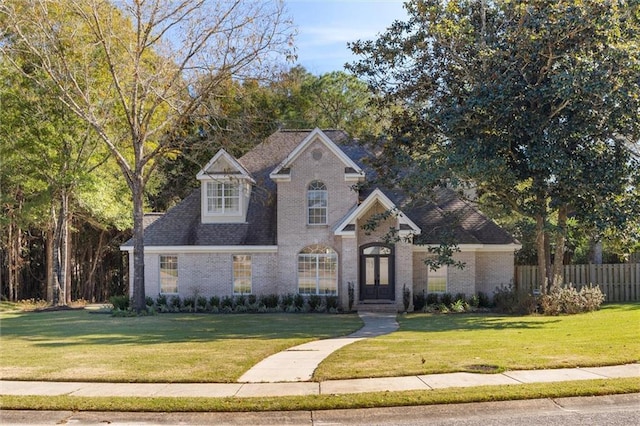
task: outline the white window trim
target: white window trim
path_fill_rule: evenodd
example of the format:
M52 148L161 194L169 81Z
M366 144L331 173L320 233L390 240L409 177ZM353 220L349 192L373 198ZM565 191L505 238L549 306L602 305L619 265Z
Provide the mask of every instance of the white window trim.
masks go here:
M232 257L232 291L234 295L245 295L253 293L253 259L252 255L248 254L233 254ZM235 286L236 287L235 265L235 260L237 256L244 256L249 258L249 266L250 270L249 281L249 292L236 292Z
M204 182L204 198L203 200L204 212L206 216L215 217L237 217L242 215L243 209L243 193L242 195L243 187L241 182L228 180L209 180ZM214 197L209 197L209 187L214 184L221 185L223 194L221 198L224 205L225 201L224 191L226 186L233 185L237 188L237 210L229 211L223 206L223 210L221 212L211 211L209 208L209 199Z
M158 258L158 273L159 271L158 280L159 294L168 295L174 295L179 294L179 259L178 255L174 254L161 254ZM175 258L176 262L176 273L177 273L175 285L176 291L174 292L163 292L162 270L163 268L163 258L167 258L165 257L170 257Z
M328 217L329 211L329 196L327 188L324 182L314 180L307 185L306 198L307 207L306 205L307 226L327 226L329 221ZM324 196L326 205L323 207L313 207L309 205L310 197L310 193L324 193L325 197ZM311 223L311 209L324 209L324 222L320 223ZM323 185L325 189L324 190L318 189L309 189L312 183L317 182Z
M297 267L298 293L305 295L333 296L338 296L338 262L339 262L337 253L332 248L332 253L298 253L297 258ZM331 294L320 294L320 279L319 275L320 269L320 263L319 261L321 256L324 257L332 257L335 261L336 270L335 271L335 292ZM305 293L300 290L300 275L299 264L301 256L309 257L313 256L315 261L315 293Z

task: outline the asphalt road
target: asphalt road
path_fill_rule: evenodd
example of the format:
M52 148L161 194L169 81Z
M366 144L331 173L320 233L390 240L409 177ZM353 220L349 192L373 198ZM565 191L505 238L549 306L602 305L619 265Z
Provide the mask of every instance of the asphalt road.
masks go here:
M342 410L255 413L152 413L17 411L0 410L0 425L7 425L179 425L304 425L323 426L346 425L457 425L507 426L518 425L536 426L540 425L549 426L560 425L565 426L604 425L611 426L640 424L640 394L593 397L567 398L428 406Z

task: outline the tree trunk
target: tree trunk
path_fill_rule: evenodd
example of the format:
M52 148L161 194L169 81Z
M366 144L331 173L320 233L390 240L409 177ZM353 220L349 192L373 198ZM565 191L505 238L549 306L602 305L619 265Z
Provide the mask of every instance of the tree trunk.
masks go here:
M558 213L558 219L556 235L555 252L554 261L553 263L552 286L558 286L562 285L564 280L563 267L564 254L566 237L568 208L566 204L562 204L559 208Z
M54 278L54 305L61 306L67 304L69 289L68 280L69 276L67 272L68 266L68 194L64 190L59 198L60 206L58 215L55 214L55 207L52 206L53 221L56 224L54 234L53 260Z
M63 258L65 267L64 268L64 273L65 301L65 306L71 303L73 298L72 287L71 261L72 247L70 233L71 214L68 207L69 198L67 195L66 206L67 213L64 217L64 240L63 249L64 256Z
M141 176L134 181L132 190L133 194L133 217L134 221L133 238L133 259L134 265L133 270L134 274L133 281L133 294L134 308L138 313L146 309L145 296L144 258L143 215L143 191L144 187L142 178Z
M47 288L46 292L47 302L53 305L54 301L55 281L53 264L54 260L54 234L51 224L47 229L45 238L46 252L46 280Z
M106 231L100 229L100 233L98 242L98 246L93 250L92 255L94 256L89 256L90 267L86 278L84 282L84 296L86 300L91 300L93 303L95 300L96 289L95 280L95 275L98 265L102 259L103 255L104 239ZM89 250L88 253L92 253Z
M536 214L536 240L537 246L538 268L538 286L542 294L547 293L547 266L546 255L545 232L545 217L541 214Z

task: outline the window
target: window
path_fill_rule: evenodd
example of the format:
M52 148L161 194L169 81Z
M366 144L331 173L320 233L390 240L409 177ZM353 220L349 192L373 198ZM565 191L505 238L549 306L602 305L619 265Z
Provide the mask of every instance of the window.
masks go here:
M298 256L298 285L300 294L337 295L337 254L330 248L317 245L307 247L300 252Z
M240 189L238 183L230 182L206 182L207 213L212 214L225 214L240 213Z
M308 222L309 225L327 225L327 207L328 203L327 198L327 189L324 183L318 181L314 181L309 184L307 194Z
M443 265L435 271L429 269L427 273L427 293L443 293L447 291L447 266Z
M252 272L251 255L233 255L233 294L251 294L252 290Z
M174 255L160 255L160 293L165 294L173 294L178 293L178 257Z

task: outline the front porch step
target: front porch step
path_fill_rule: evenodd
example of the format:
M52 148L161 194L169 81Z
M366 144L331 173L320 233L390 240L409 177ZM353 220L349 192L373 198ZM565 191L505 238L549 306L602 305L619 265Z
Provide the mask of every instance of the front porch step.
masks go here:
M355 307L356 310L360 312L368 312L391 313L398 313L399 309L394 301L366 301L360 301Z

